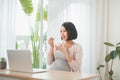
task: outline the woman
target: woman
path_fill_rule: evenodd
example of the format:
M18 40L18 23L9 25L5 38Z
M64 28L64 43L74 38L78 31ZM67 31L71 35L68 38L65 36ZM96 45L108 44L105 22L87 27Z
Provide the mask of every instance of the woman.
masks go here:
M61 27L60 32L61 39L63 42L61 44L57 45L54 44L54 38L52 37L48 40L49 46L50 44L50 49L48 55L48 64L51 65L50 68L50 70L56 70L67 71L71 71L75 72L80 71L82 60L82 50L81 46L77 43L73 41L73 40L77 38L77 31L74 24L70 22L64 22Z

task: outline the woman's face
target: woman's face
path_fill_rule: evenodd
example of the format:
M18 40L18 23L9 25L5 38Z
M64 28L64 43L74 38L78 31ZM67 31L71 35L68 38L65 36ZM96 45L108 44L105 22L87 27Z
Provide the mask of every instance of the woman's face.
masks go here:
M62 40L67 41L68 37L68 34L66 30L63 26L61 26L60 33L61 38Z

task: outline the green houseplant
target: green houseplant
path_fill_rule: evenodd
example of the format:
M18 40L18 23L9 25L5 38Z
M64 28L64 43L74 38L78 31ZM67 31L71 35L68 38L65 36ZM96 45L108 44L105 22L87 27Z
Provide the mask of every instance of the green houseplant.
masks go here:
M39 68L41 63L40 62L40 55L41 57L40 52L40 37L39 33L41 33L39 31L41 19L40 18L41 15L39 14L41 13L40 10L40 3L39 1L36 13L34 25L33 24L32 26L30 21L29 24L31 35L31 40L32 50L33 56L32 54L33 62L33 67L35 68ZM19 0L24 11L28 18L29 17L32 15L32 14L34 10L33 3L32 5L32 0ZM44 8L44 20L47 20L47 8Z
M113 49L109 53L107 53L107 55L105 56L105 62L109 64L110 63L109 67L110 66L110 68L107 73L108 73L108 77L110 77L108 78L109 80L113 80L113 77L112 76L113 76L114 72L112 68L113 67L114 59L116 59L117 55L119 58L120 59L120 42L116 44L113 44L109 42L104 42L104 43L107 47L112 47ZM104 67L104 65L100 65L97 67L97 69L100 75L101 80L102 80L102 78L100 73L100 69L101 67ZM106 66L106 65L105 66Z
M6 59L3 57L1 57L0 60L0 69L6 69L7 65Z

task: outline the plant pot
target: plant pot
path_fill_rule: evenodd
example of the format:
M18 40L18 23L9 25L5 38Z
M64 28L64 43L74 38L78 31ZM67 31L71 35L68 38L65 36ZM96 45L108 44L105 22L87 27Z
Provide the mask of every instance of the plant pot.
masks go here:
M7 65L7 63L5 62L0 62L0 69L6 69Z

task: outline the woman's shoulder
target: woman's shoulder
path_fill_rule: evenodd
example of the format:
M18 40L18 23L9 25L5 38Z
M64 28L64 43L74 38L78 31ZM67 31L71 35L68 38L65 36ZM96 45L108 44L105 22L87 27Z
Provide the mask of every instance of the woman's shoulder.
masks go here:
M74 47L77 47L82 48L82 46L78 43L74 42Z
M75 42L73 46L73 50L77 51L82 50L82 46L80 44Z
M77 53L82 51L82 46L80 44L75 42L73 47L72 50Z

